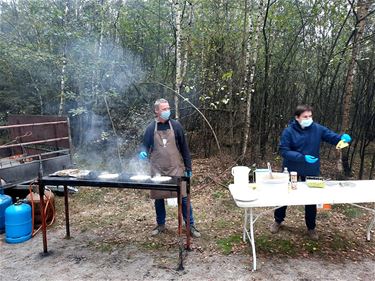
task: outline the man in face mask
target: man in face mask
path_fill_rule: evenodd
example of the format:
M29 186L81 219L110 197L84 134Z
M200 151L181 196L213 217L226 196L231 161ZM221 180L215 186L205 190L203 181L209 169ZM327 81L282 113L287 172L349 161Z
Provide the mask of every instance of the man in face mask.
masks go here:
M186 140L184 130L179 122L170 118L170 107L168 101L164 99L158 99L154 105L155 120L149 124L145 131L142 150L138 156L142 159L149 159L151 166L151 175L184 176L192 177L192 169L190 152ZM164 198L173 198L177 196L175 192L151 190L151 198L155 200L156 219L157 225L152 232L152 237L165 231L166 211ZM190 203L190 232L193 237L201 237L200 232L195 228L192 205ZM182 192L182 211L185 224L187 220L187 196L185 187Z
M295 111L295 120L291 122L287 128L282 133L279 146L280 152L283 158L283 168L287 168L289 172L296 171L301 181L305 181L306 176L320 176L320 161L319 157L320 149L320 145L322 141L327 142L333 145L337 145L341 140L347 143L351 141L351 137L347 134L339 135L325 127L317 123L313 122L312 115L312 107L305 105L298 105ZM315 230L317 209L316 205L305 205L305 220L309 237L314 240L318 240L318 235ZM275 222L271 225L270 230L273 233L277 233L286 215L287 205L275 210L274 214Z

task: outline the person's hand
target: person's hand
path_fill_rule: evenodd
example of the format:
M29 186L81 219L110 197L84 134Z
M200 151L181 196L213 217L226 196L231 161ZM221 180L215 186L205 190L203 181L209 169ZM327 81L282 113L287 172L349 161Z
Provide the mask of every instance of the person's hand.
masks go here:
M350 135L346 134L344 134L341 136L341 140L346 143L347 143L351 142L352 138L351 139Z
M186 177L192 177L192 171L190 170L186 170L184 174Z
M148 155L147 152L143 151L142 150L139 154L139 159L143 160L147 159Z
M305 161L310 164L316 163L317 162L319 158L309 155L305 155Z

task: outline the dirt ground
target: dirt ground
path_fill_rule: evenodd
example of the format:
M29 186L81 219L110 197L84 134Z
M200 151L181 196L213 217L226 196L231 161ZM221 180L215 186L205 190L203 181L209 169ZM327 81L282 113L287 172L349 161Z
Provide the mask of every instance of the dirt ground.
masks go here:
M49 241L50 256L41 256L42 248L41 235L36 235L33 239L21 244L12 245L1 243L1 257L0 280L7 280L305 280L372 280L375 275L375 261L366 259L356 262L349 261L341 263L328 262L314 258L293 259L289 258L281 259L276 257L268 259L260 258L259 263L259 268L255 273L250 270L249 255L237 254L225 255L207 255L195 250L189 253L186 259L185 270L176 272L177 251L174 246L167 251L146 251L136 246L127 245L110 252L94 249L89 246L89 242L96 238L91 235L78 235L69 240L64 240L64 230L60 228L49 232ZM77 229L73 227L73 232L77 233Z
M241 233L243 211L236 207L226 187L232 178L227 168L231 164L210 160L195 160L193 174L193 207L197 226L202 234L201 238L193 240L192 251L185 254L184 271L176 271L178 260L177 220L175 219L177 212L175 207L167 207L167 232L157 237L150 237L150 233L155 223L154 208L147 191L100 188L80 188L79 192L71 195L69 201L70 205L71 239L64 239L65 233L63 197L56 197L57 220L48 230L48 256L42 256L42 237L40 232L32 240L19 244L6 244L4 234L0 235L0 280L305 280L375 280L375 238L372 230L372 241L365 241L365 230L369 217L368 212L343 205L335 205L331 211L318 211L317 227L320 237L319 241L312 241L307 238L304 223L304 214L302 206L289 208L285 225L277 235L269 234L268 227L272 220L272 213L266 214L256 224L255 232L258 262L258 270L252 273L249 244L242 242Z

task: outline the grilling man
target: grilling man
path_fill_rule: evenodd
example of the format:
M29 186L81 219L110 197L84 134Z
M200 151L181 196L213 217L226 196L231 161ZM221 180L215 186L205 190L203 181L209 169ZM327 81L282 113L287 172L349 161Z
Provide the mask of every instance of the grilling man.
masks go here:
M139 155L140 159L145 159L149 158L151 165L151 171L152 175L185 176L192 177L192 169L190 152L186 140L183 128L179 122L170 118L170 107L168 101L164 99L157 99L154 105L155 120L150 123L146 129L143 141L143 148ZM151 234L153 236L157 235L165 231L166 212L164 199L169 198L176 197L175 193L166 191L151 190L151 198L155 200L155 205L157 226L153 230ZM192 237L200 237L201 235L194 225L194 221L192 205L190 204L190 229ZM187 206L187 200L186 187L182 192L182 211L184 220L186 224Z

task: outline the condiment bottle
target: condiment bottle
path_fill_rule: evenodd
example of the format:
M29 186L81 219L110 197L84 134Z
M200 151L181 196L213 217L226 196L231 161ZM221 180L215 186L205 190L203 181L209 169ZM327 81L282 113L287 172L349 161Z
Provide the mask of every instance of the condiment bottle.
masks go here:
M293 171L290 172L291 188L294 190L298 189L297 188L297 172Z

